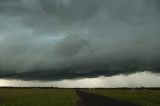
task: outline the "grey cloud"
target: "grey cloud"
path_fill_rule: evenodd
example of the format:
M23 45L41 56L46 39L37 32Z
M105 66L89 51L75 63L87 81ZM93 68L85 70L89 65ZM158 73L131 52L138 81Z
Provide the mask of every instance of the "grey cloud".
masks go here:
M88 45L88 43L85 39L81 38L78 37L80 36L76 36L72 35L74 36L70 36L66 38L56 46L56 48L54 52L59 55L62 56L73 56L77 54L79 53L77 52L84 51L82 49Z
M0 0L0 70L0 78L16 78L28 80L45 80L86 77L94 77L102 75L109 76L120 74L127 74L139 71L149 70L152 72L159 72L160 55L160 45L159 41L160 27L160 22L159 1L157 0L104 0L33 0L13 0L15 1L7 0Z

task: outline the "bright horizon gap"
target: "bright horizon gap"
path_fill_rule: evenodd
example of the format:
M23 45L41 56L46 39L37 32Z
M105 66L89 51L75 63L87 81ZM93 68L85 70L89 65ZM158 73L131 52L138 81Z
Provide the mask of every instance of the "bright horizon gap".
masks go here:
M109 77L101 76L96 78L92 78L74 79L69 80L53 81L30 81L14 80L0 79L0 87L51 87L68 88L118 88L125 87L132 88L149 87L160 87L160 83L156 82L159 80L160 80L160 74L151 73L151 72L146 71L144 72L140 72L128 75L118 75Z

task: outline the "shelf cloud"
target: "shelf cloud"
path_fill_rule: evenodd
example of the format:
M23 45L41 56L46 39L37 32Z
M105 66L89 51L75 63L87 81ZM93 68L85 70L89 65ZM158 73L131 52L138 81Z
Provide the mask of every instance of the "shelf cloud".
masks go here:
M100 76L110 76L122 74L130 74L147 70L153 73L159 73L160 67L159 65L160 61L160 2L159 0L13 0L0 0L0 78L29 80L58 80L80 78L92 78Z

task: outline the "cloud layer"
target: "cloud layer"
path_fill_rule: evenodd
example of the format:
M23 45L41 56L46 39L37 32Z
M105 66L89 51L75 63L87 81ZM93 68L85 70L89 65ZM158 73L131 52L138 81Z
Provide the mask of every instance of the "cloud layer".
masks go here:
M160 59L160 45L159 41L160 37L160 4L159 0L85 0L21 0L0 0L0 74L0 78L11 78L29 80L53 80L70 78L89 77L94 77L103 75L110 76L120 74L127 74L139 71L150 70L153 72L159 72L160 66L159 67Z
M156 74L148 72L138 72L140 73L135 73L127 76L123 75L118 75L110 77L105 77L103 76L95 78L91 78L77 79L73 79L57 81L31 81L13 80L4 80L0 79L0 86L4 86L21 87L55 87L72 88L109 88L126 87L132 88L141 87L160 87L160 83L158 82L156 82L160 80L160 74Z

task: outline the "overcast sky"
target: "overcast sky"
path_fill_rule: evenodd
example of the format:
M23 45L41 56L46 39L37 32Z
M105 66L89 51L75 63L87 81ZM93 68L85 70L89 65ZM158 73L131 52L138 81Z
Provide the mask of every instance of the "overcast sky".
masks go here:
M124 75L124 76L137 73L142 73L146 70L149 70L150 74L158 75L160 71L160 27L160 0L0 0L0 79L10 79L30 81L36 80L41 81L59 81L69 79L73 80L74 79L99 78L100 76L109 77Z

